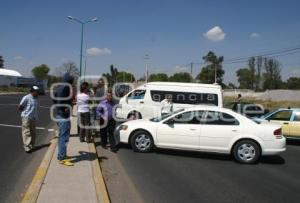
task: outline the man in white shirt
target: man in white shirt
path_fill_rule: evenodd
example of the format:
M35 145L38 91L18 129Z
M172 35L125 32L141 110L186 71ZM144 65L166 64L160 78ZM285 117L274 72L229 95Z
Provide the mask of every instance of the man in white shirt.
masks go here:
M36 134L36 130L35 127L37 118L38 100L37 100L39 88L37 86L33 86L30 91L30 93L23 97L20 103L18 108L21 113L22 123L22 133L24 148L27 153L31 152L34 147Z
M89 143L90 141L91 143L91 137L89 128L90 124L90 111L89 106L90 98L88 92L88 83L84 82L81 86L80 88L80 92L81 93L77 94L77 106L78 110L79 126L79 134L80 142L84 142L85 141Z
M165 99L161 101L161 115L165 115L170 113L173 112L173 108L172 97L171 95L166 95Z

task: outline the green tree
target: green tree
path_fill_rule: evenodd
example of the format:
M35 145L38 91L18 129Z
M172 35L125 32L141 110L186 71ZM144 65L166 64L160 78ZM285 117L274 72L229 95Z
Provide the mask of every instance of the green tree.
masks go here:
M184 72L178 72L180 73L175 73L175 74L169 77L169 81L174 82L192 82L192 75L191 77L190 73Z
M164 73L159 73L155 74L152 74L150 75L148 81L149 79L149 82L157 81L161 81L163 82L168 81L168 75Z
M236 85L230 82L228 85L228 88L231 89L236 89L237 88Z
M247 68L243 68L238 70L237 69L236 73L238 80L239 84L239 88L242 89L251 89L252 85L249 81L251 81L252 77L251 75L251 71Z
M249 89L256 90L256 91L261 89L261 81L262 79L261 74L262 62L263 58L260 56L258 57L251 57L248 61L248 68L239 69L236 73L240 84L240 88L244 88Z
M116 81L119 82L134 82L135 80L135 78L133 74L125 71L122 71L117 73Z
M196 79L199 80L200 80L201 83L206 83L211 84L215 82L215 70L216 72L216 82L220 84L222 84L223 78L225 72L222 67L222 63L224 59L223 55L219 57L215 55L215 53L211 51L209 51L206 56L203 57L204 62L209 64L202 68L201 72L197 75Z
M108 83L108 87L110 88L114 87L113 86L117 81L118 69L113 66L115 65L111 65L110 68L110 73L105 73L101 75L106 78Z
M0 68L4 68L4 60L2 56L0 54Z
M49 71L50 71L50 69L46 64L42 64L38 66L37 66L32 69L32 75L38 80L42 80L47 79Z
M71 61L67 61L69 62L64 63L60 66L58 70L59 72L58 76L59 74L60 76L64 75L66 73L68 73L74 77L77 78L79 75L79 70L76 65L75 62Z
M268 89L278 89L280 88L282 84L281 75L281 71L279 62L275 59L267 59L267 57L264 61L264 65L265 71L263 74L264 80L263 87L265 90Z
M62 77L52 75L48 75L48 82L47 86L50 87L51 87L51 85L55 83L60 82L62 81Z
M256 74L255 65L256 67L255 61L255 57L251 57L248 61L249 73L249 75L250 73L248 82L249 84L249 89L255 90L253 89L255 89L256 79Z
M288 89L300 89L300 77L291 77L286 81L286 85Z
M261 81L262 83L262 78L261 74L263 62L263 58L262 56L258 56L256 59L256 73L255 86L255 90L257 91L261 89L262 88L261 85L262 87Z

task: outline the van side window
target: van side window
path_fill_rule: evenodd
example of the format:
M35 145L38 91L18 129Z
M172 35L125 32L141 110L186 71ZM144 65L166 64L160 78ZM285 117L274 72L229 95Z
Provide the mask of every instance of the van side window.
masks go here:
M166 91L154 90L151 90L150 92L152 100L155 102L161 102L164 98L165 100L166 95L171 95L172 97L172 102L174 103L187 104L208 104L218 106L218 96L217 94L203 93L184 92Z
M136 90L134 91L128 95L128 99L144 99L144 98L146 91L147 90Z

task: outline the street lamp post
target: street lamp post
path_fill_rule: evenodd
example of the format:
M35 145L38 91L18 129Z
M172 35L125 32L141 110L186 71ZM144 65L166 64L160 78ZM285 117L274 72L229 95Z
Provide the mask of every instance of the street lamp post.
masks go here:
M84 29L84 25L91 22L96 22L99 20L96 17L91 19L87 21L82 21L72 16L68 16L68 19L72 20L81 24L81 41L80 56L80 78L82 75L82 60L83 54L82 56L83 46L83 39Z

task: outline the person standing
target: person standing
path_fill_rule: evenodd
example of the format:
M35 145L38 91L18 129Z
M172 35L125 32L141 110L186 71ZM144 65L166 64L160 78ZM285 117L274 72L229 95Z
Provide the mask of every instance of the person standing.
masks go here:
M172 97L171 95L166 95L165 99L161 101L161 114L162 116L168 114L172 113L173 112L173 108Z
M72 89L71 85L72 85L74 79L73 78L69 73L66 73L63 77L63 82L67 84L59 85L55 93L55 97L54 102L56 106L56 113L57 125L59 129L58 146L58 153L57 158L60 164L67 166L73 166L74 164L68 159L67 154L67 144L69 140L71 126L70 117L72 114Z
M93 137L95 137L99 135L100 134L100 130L99 121L97 118L96 109L100 102L104 100L106 96L105 93L106 85L105 87L105 82L103 78L100 78L97 83L93 84L93 86L90 91L90 96L92 103L90 111L91 117L92 132Z
M238 94L238 97L236 99L236 103L241 103L242 101L242 95L240 94Z
M96 111L97 117L100 123L100 128L101 144L103 148L106 148L107 142L107 137L109 138L110 146L110 148L112 152L116 152L117 151L116 142L114 135L114 131L116 123L113 116L114 116L114 107L116 104L113 100L112 90L109 90L106 95L106 99L101 102L100 103L97 107Z
M39 88L36 86L32 86L30 90L30 94L25 95L21 100L20 104L19 104L18 108L21 113L22 123L22 131L23 145L25 152L30 153L33 149L35 144L36 132L36 122L38 114L37 112L38 110L38 98L37 100Z
M91 137L89 128L90 126L90 110L89 105L90 99L88 87L88 83L84 82L81 86L80 88L80 92L77 96L77 104L79 121L80 125L79 126L79 136L80 142L84 142L85 141L88 143L92 142L91 141Z

